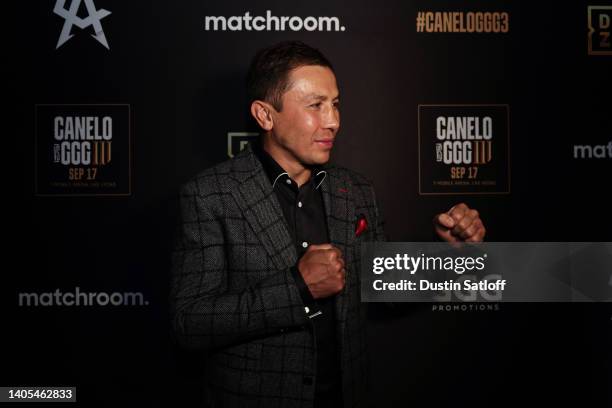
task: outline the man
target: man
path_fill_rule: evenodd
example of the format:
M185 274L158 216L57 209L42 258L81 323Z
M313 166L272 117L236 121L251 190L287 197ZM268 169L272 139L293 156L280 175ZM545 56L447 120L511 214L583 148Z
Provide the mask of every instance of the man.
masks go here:
M327 165L340 126L339 95L332 65L319 51L299 42L285 42L263 50L255 56L248 73L248 90L251 101L250 112L262 130L261 142L247 148L234 158L201 173L183 187L181 194L182 221L180 238L173 256L173 323L178 340L184 347L208 352L207 377L208 402L212 406L251 407L293 407L358 406L365 403L367 364L364 311L360 299L360 282L357 268L361 241L384 241L383 223L371 184L362 176L350 170ZM435 231L445 241L480 241L486 232L477 213L462 203L435 218Z

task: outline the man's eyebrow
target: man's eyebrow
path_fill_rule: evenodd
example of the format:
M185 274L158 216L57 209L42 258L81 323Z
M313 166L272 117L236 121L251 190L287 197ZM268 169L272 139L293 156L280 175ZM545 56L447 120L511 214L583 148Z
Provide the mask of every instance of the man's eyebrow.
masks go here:
M305 95L304 99L322 101L326 100L329 98L327 96L316 94L309 94ZM331 99L333 100L337 100L339 99L339 95L338 95Z

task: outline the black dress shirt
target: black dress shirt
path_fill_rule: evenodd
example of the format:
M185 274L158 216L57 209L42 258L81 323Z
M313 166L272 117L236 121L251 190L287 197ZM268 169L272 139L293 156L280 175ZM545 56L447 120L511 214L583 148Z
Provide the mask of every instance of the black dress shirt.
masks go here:
M263 149L260 143L256 143L253 149L261 162L279 202L299 258L305 253L311 244L329 243L328 231L324 205L320 188L326 176L326 172L318 168L311 168L311 178L300 187L276 161ZM315 392L315 407L340 406L341 400L341 382L339 356L336 332L335 305L335 296L314 300L296 265L291 269L305 305L305 312L313 323L317 353L317 362Z

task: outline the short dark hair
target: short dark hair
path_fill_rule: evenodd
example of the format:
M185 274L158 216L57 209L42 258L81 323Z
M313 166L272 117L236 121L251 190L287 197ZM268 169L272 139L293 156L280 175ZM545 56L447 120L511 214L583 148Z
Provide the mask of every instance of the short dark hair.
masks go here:
M259 99L272 104L277 111L282 111L282 96L289 86L289 75L292 70L304 66L314 65L326 67L334 71L330 61L318 50L300 41L285 41L258 51L251 62L247 77L247 88L249 103Z

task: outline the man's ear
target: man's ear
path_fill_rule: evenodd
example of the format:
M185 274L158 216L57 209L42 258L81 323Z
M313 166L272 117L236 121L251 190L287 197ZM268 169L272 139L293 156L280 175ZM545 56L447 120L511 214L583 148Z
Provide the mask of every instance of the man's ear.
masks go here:
M263 130L268 131L272 130L273 126L273 119L271 113L272 107L268 103L258 100L252 102L250 110L252 115L259 125Z

